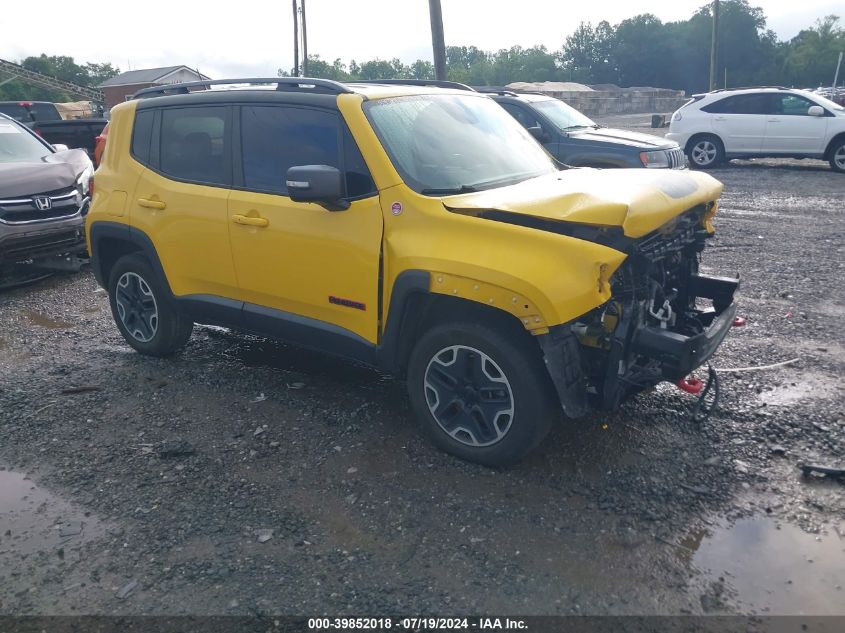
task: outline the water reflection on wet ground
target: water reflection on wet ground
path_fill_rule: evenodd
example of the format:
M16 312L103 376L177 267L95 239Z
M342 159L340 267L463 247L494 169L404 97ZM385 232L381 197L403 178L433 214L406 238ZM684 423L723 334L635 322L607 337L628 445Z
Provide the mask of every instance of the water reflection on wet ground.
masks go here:
M31 310L25 310L23 313L29 323L35 326L51 329L68 329L74 327L72 323L58 319L52 318L38 312Z
M52 553L64 558L66 551L102 535L105 531L104 526L89 514L37 486L25 474L0 469L0 561L8 557L25 557L34 553Z
M747 518L734 523L690 532L682 542L687 553L680 549L681 555L690 558L693 565L706 574L725 578L725 583L734 593L732 600L742 612L777 614L845 615L845 534L841 535L839 527L835 526L818 535L808 533L795 526L765 518Z

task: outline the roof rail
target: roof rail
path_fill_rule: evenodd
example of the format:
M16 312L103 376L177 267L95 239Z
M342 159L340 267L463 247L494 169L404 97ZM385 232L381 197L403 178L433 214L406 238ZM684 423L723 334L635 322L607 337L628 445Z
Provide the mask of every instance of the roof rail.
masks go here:
M782 86L748 86L744 87L738 87L717 89L710 92L713 93L717 93L729 91L745 90L758 89L768 89L789 90L789 88Z
M505 96L518 96L517 92L503 88L490 87L486 86L480 87L473 87L473 89L480 93L489 94L495 94Z
M149 87L135 92L132 98L145 98L173 94L186 94L207 89L213 85L276 85L276 90L285 91L294 91L299 90L333 94L354 92L339 82L331 80L315 78L295 77L278 77L276 78L248 78L234 79L202 80Z
M384 79L380 80L351 80L346 83L353 84L375 84L398 85L428 86L454 89L470 91L476 91L471 87L463 83L441 80L415 79Z

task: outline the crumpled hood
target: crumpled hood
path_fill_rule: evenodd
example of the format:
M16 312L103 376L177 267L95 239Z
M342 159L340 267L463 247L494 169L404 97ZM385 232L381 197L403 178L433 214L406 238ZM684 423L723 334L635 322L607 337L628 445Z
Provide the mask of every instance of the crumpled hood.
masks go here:
M571 138L586 142L594 142L598 144L613 143L638 148L643 150L670 149L677 147L677 143L650 134L610 128L588 128L583 130L574 130L568 133Z
M0 198L7 198L24 197L74 186L79 177L91 163L83 150L75 149L51 154L36 162L0 162Z
M451 211L466 212L497 210L555 221L563 221L602 226L620 226L628 237L640 237L649 233L683 212L700 204L717 200L724 188L721 183L707 174L691 171L628 169L609 169L573 168L510 186L441 198L444 205Z

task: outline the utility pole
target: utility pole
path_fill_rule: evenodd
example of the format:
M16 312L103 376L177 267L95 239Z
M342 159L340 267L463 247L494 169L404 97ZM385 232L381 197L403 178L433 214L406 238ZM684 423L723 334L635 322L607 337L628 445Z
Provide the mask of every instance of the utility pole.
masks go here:
M303 56L302 65L302 75L308 77L308 64L307 41L306 14L306 10L305 6L306 0L301 0L301 17L302 39Z
M440 0L429 0L433 53L435 72L435 77L438 81L447 79L446 66L445 43L443 25L441 5Z
M832 88L835 92L838 82L839 72L843 57L843 52L840 52L839 55L836 69L833 82Z
M293 76L300 76L299 69L299 50L298 31L299 33L297 2L296 0L292 0L294 35L294 59Z
M720 4L719 0L713 0L712 17L711 51L710 54L710 75L709 88L711 92L717 88L718 43L718 28Z

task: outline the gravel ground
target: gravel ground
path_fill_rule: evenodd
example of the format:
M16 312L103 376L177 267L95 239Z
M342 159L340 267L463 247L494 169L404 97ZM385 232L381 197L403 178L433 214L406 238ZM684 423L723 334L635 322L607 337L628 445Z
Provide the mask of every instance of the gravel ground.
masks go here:
M539 452L511 470L491 470L464 463L436 451L417 434L401 384L374 371L219 328L197 327L185 352L165 361L142 357L125 346L111 320L107 300L90 273L62 274L0 296L0 614L317 614L451 613L592 614L803 613L845 614L845 507L842 484L823 477L801 477L798 462L845 466L845 411L841 381L845 364L845 271L843 199L845 180L819 161L739 161L712 173L726 184L715 237L703 260L708 272L743 275L738 304L748 325L734 329L713 362L724 369L799 360L768 372L721 372L721 405L703 425L690 420L691 397L667 384L627 404L618 414L576 420L555 431ZM639 129L643 120L630 117L611 122Z

